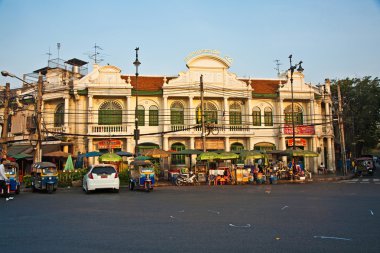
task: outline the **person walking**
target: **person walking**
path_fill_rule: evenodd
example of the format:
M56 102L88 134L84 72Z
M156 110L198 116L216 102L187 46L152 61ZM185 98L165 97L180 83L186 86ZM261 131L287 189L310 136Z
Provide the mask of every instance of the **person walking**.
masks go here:
M5 196L6 200L7 201L11 200L15 197L10 196L8 192L8 188L6 182L8 179L6 175L5 174L5 169L4 164L6 160L5 158L1 158L0 163L0 187L1 187L3 191L3 195Z

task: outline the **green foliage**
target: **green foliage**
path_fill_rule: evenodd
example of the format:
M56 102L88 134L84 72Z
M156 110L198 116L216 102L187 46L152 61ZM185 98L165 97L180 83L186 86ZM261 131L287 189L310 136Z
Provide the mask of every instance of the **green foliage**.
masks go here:
M63 187L72 186L72 183L73 181L82 180L84 175L87 173L87 169L77 169L79 170L71 171L60 171L58 175L58 185L59 187Z
M129 170L126 169L120 172L119 173L120 185L128 185L129 181Z
M24 175L23 178L23 184L25 188L30 188L31 186L31 175Z
M375 147L379 140L380 136L379 126L380 124L380 80L377 78L366 77L362 78L357 78L338 80L334 80L331 87L333 103L338 101L337 90L337 84L340 83L341 94L342 98L343 115L346 146L354 152L357 156L369 149ZM333 107L338 108L337 104Z

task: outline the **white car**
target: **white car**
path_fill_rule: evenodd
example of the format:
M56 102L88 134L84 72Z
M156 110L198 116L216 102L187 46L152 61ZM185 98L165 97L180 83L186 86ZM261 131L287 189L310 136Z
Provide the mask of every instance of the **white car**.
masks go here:
M87 174L83 178L83 183L82 187L85 192L88 193L97 189L111 189L115 192L119 192L120 184L118 173L115 166L111 164L98 164L96 165L92 165L89 170Z

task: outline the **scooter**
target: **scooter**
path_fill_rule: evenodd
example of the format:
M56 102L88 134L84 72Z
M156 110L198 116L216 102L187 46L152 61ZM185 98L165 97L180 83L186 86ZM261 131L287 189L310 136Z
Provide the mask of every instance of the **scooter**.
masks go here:
M190 174L182 174L178 175L177 179L176 179L175 183L177 186L186 185L199 185L199 182L196 176L193 172L190 172Z

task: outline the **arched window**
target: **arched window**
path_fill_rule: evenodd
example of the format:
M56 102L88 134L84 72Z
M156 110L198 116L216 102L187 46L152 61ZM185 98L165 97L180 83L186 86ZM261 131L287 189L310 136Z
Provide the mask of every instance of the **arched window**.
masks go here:
M230 115L230 125L241 125L242 123L242 117L241 106L236 102L234 102L234 103L230 105L229 111Z
M175 101L171 106L171 124L174 125L183 125L184 123L184 108L181 102Z
M54 127L62 127L64 124L64 113L65 115L64 108L65 110L63 102L62 104L57 105L54 115Z
M171 155L171 160L172 164L185 164L185 155ZM185 149L185 145L181 143L175 143L171 145L171 150L180 151L184 150Z
M99 117L98 118L98 124L101 125L121 125L122 123L122 108L120 104L118 102L114 101L107 101L102 104L99 108L98 113Z
M154 105L152 105L151 107L150 105L149 112L149 126L158 126L159 124L158 107Z
M253 120L253 125L256 126L261 126L261 111L259 107L254 107L252 112Z
M273 118L272 109L270 107L266 107L264 110L264 122L265 126L273 126Z
M231 152L238 152L242 150L244 150L244 145L238 142L234 142L236 143L232 143L230 147Z
M298 105L294 105L294 124L297 125L302 125L303 123L303 115L302 108ZM292 124L292 106L290 105L286 107L284 111L285 117L285 123L288 124Z
M138 104L137 109L135 113L136 117L138 120L138 126L144 126L145 124L145 110L144 106L140 105L139 106Z
M208 123L213 123L217 124L218 122L218 117L217 108L213 103L209 102L205 102L204 110L204 114L205 122ZM202 119L201 116L201 109L200 104L196 109L196 122L197 124L201 124Z

